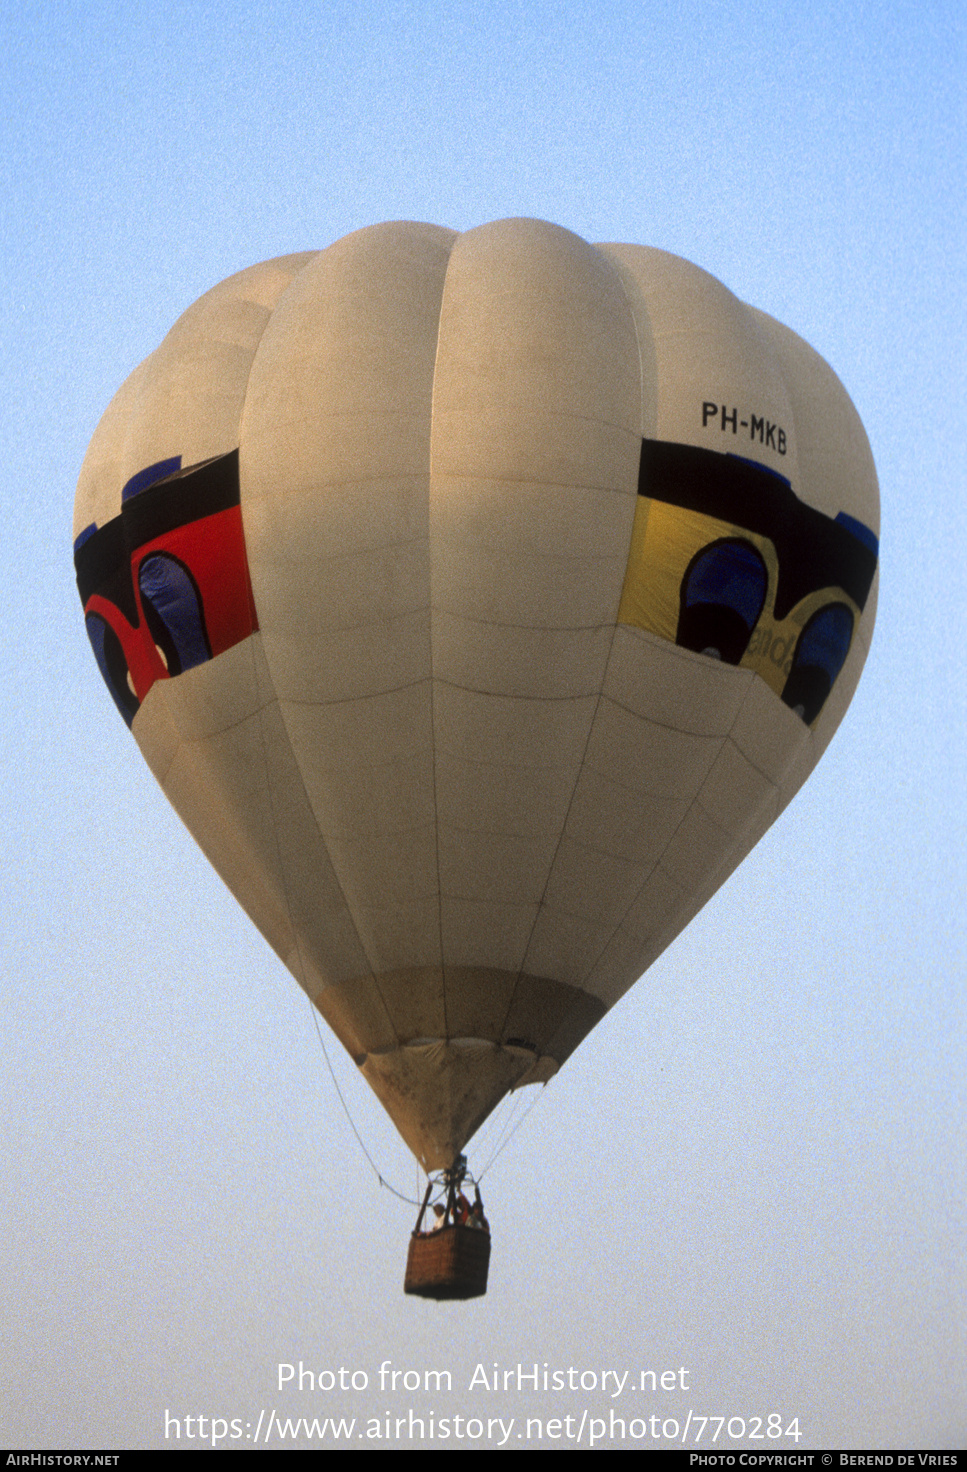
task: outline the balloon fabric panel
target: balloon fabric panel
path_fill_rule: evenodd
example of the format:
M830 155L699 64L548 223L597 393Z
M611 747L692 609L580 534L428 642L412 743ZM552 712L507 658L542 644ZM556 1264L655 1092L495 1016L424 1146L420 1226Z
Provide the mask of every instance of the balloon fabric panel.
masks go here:
M813 627L823 608L843 606L850 612L846 646L821 698L808 701L810 724L816 719L848 652L849 638L866 602L876 567L875 536L853 517L830 518L802 503L785 480L754 462L702 449L643 441L638 506L619 621L652 631L696 652L754 669L783 700L804 628ZM805 712L794 691L787 703ZM766 584L760 587L759 565Z
M239 504L236 452L198 467L170 470L173 461L149 467L125 485L120 516L80 537L74 552L78 586L86 614L111 629L111 648L119 647L126 668L113 669L107 682L128 723L155 680L170 677L220 654L252 633L258 627L250 588ZM134 701L119 702L115 691L127 686Z

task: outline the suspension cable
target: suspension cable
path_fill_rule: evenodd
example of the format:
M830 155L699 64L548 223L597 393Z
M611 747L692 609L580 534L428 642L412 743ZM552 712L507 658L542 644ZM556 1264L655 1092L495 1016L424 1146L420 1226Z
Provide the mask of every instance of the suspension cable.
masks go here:
M484 1168L477 1180L480 1181L509 1143L528 1117L542 1096L546 1083L542 1083L540 1091L536 1093L534 1098L528 1107L519 1117L516 1123L506 1136Z
M340 1087L328 1053L319 1023L317 1011L309 998L309 1004L321 1048L336 1092L357 1141L365 1157L377 1178L380 1185L404 1202L419 1207L421 1203L418 1198L412 1198L398 1190L384 1178L369 1153L352 1117Z

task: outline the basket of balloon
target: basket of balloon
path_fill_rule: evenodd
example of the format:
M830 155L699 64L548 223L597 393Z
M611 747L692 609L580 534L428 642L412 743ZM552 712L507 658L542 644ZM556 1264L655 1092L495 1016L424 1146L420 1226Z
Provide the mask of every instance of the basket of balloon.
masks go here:
M457 1225L449 1225L426 1234L414 1233L410 1240L404 1284L404 1293L439 1300L461 1300L482 1296L486 1293L491 1246L490 1233L476 1228Z

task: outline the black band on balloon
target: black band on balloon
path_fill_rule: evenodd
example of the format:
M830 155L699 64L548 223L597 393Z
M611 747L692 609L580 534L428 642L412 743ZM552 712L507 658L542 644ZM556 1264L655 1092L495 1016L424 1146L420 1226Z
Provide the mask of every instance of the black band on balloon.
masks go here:
M74 560L82 605L96 592L110 597L134 617L133 597L130 591L130 558L137 548L177 528L239 504L238 448L229 453L174 472L123 500L121 514L87 536L75 549Z
M702 448L646 439L642 442L638 494L711 517L771 540L776 550L779 570L774 613L780 620L809 593L828 587L841 588L862 610L868 597L877 565L876 538L865 526L844 514L834 519L799 500L787 479L756 462Z

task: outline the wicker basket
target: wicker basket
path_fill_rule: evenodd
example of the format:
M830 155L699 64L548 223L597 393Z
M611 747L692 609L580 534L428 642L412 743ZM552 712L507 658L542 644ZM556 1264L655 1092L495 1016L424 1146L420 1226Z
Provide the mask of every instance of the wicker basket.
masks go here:
M405 1293L441 1300L474 1298L486 1293L491 1244L489 1233L478 1229L460 1226L448 1226L428 1235L411 1235L404 1286Z

